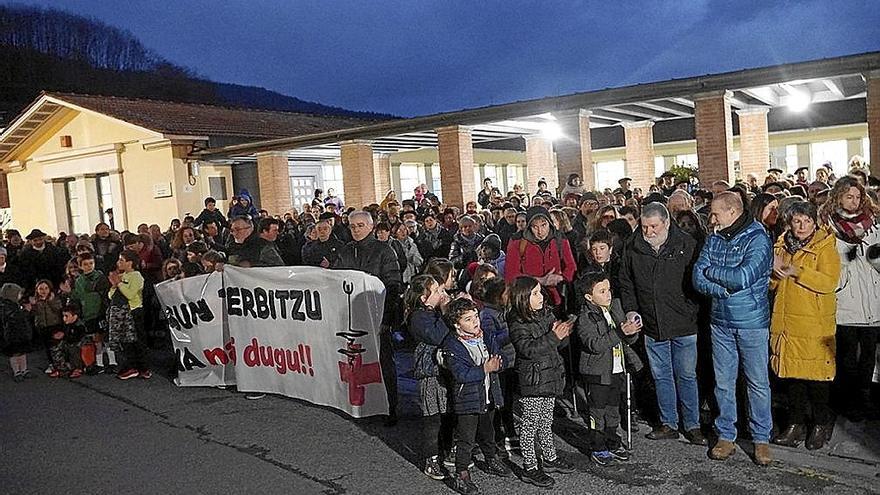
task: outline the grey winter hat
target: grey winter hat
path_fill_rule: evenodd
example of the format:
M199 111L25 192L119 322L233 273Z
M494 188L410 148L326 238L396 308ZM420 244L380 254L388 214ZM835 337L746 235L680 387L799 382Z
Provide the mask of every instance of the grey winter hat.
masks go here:
M23 292L23 288L15 283L5 283L0 289L0 298L4 299L18 303L20 299Z
M7 251L4 247L0 247L0 255L5 256L7 256Z

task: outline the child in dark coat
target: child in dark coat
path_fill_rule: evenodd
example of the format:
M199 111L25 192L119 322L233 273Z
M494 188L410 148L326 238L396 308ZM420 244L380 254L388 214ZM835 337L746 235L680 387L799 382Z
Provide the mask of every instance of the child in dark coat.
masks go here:
M14 283L5 283L0 289L0 348L9 358L10 367L13 371L15 382L20 382L30 376L27 363L27 354L31 349L33 331L28 314L22 307L20 303L24 288Z
M624 314L619 299L612 299L610 282L607 273L600 271L592 271L584 274L578 281L585 300L577 325L577 334L582 344L579 370L587 398L590 421L591 460L599 466L611 465L615 460L624 461L629 459L629 453L623 446L617 430L621 423L619 404L622 390L626 387L625 374L628 367L634 372L641 368L641 362L629 345L635 342L642 323L637 318L627 319Z
M87 332L86 326L79 316L80 308L73 303L62 308L63 328L52 335L53 344L50 350L53 362L53 371L48 375L53 378L63 376L69 371L69 378L79 378L83 372L83 364L80 352L80 346Z
M437 356L439 347L449 334L449 330L440 312L449 300L444 288L430 275L420 275L413 278L403 297L406 308L405 318L410 334L416 343L414 353L413 376L418 380L419 404L422 415L423 453L425 460L424 474L432 479L441 480L445 478L446 474L441 465L439 457L441 446L451 450L451 430L447 424L445 432L443 428L448 409L448 393L446 383L440 376Z
M451 400L453 410L457 417L456 432L458 436L455 465L456 472L453 488L461 494L472 494L480 492L470 477L468 467L471 461L474 444L478 443L485 459L484 471L497 476L508 477L513 473L497 456L493 422L495 409L503 404L497 373L502 367L500 350L491 335L482 333L477 305L467 299L457 299L449 303L446 314L447 325L454 329L454 333L444 340L442 345L443 363L452 378Z

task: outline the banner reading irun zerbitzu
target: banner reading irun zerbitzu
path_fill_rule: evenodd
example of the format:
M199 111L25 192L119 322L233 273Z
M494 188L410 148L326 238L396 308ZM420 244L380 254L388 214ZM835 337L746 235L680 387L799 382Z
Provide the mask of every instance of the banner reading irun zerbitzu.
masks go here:
M184 346L175 340L180 376L193 376L181 380L179 385L217 385L197 378L219 376L216 371L199 375L190 375L200 364L205 369L224 367L226 380L234 379L239 391L275 393L339 409L356 418L388 413L388 405L379 362L379 335L385 294L384 285L376 278L361 272L329 270L312 267L241 268L226 266L213 298L222 308L217 319L223 322L221 328L210 330L220 334L220 339L198 341L220 346L196 349L190 334L189 355L181 351ZM171 290L166 285L182 284L202 277L159 284L156 289L166 313L193 303L188 297L203 297L192 288ZM234 372L222 365L221 350Z

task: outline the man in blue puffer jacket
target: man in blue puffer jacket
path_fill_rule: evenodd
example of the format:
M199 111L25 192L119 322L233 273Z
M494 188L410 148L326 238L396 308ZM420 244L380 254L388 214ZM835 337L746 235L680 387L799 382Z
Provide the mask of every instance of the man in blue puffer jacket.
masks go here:
M693 269L693 282L696 289L712 298L711 323L713 358L716 381L715 394L721 412L714 422L719 435L718 443L709 453L710 459L725 460L735 452L737 410L736 401L736 384L739 365L741 362L748 383L749 425L755 448L754 461L761 466L771 463L769 440L772 424L768 371L769 311L769 278L772 266L772 243L764 228L745 211L741 197L734 192L727 191L716 195L711 206L711 213L716 226L715 231L707 240Z

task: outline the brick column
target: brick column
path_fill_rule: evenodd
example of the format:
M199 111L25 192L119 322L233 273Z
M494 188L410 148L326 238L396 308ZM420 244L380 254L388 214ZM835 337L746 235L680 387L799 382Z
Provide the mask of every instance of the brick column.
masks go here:
M562 113L558 117L564 135L553 143L556 152L559 184L564 184L570 174L576 173L580 175L586 190L595 190L595 174L591 151L590 110L580 109L576 112Z
M394 187L391 180L391 167L390 154L383 153L374 155L373 159L374 187L374 193L370 202L380 202L388 191ZM398 200L400 201L412 194L412 191L396 191Z
M641 121L637 122L627 123L623 125L625 133L625 174L632 179L632 187L641 187L646 195L648 187L655 182L654 163L655 159L653 137L654 121Z
M533 195L537 192L537 182L543 177L547 183L548 190L552 191L555 196L559 183L558 172L553 150L553 142L544 137L539 135L524 136L525 142L525 153L527 184L524 186L528 194Z
M260 191L260 201L259 208L267 210L270 215L283 214L292 208L292 197L290 185L290 176L288 158L286 152L267 152L257 154L257 172Z
M745 180L749 174L754 174L762 183L762 178L770 167L769 154L769 140L767 116L769 107L755 107L736 111L739 118L740 138L740 160L741 179Z
M372 146L369 141L354 140L340 143L341 151L340 156L343 179L343 187L346 205L359 209L375 201L377 182L379 182L374 175L374 160Z
M695 94L695 130L699 168L699 178L702 185L709 186L713 181L721 180L732 182L734 175L732 153L732 118L729 98L731 94L729 91Z
M880 177L880 71L874 71L864 75L867 83L867 95L866 99L868 132L869 144L869 155L868 159L870 164L871 175L875 177Z
M445 205L461 207L463 211L466 201L476 200L476 190L474 182L474 167L471 129L463 126L449 126L436 129L438 140L438 147L442 198Z

